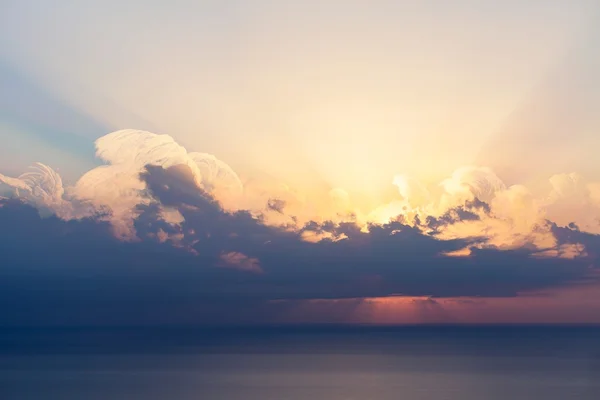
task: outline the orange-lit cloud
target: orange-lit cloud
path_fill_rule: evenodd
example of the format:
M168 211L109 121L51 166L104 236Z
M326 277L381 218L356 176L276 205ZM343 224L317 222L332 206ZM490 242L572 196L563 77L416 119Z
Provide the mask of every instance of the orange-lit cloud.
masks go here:
M211 194L227 211L248 210L266 223L297 230L310 221L355 222L367 229L369 223L384 224L399 218L410 223L435 223L434 236L448 239L481 236L486 239L481 244L510 249L532 244L541 254L550 255L557 244L546 226L546 219L564 225L575 223L579 229L593 233L600 232L600 183L588 182L577 173L555 175L548 178L549 190L533 192L522 184L506 185L489 167L461 167L438 184L424 183L405 175L397 175L392 181L398 190L396 199L367 210L353 204L352 199L343 188L333 188L318 195L307 196L282 183L253 180L244 183L230 167L212 155L188 151L169 136L134 130L125 130L112 133L96 140L97 156L107 163L86 173L71 187L64 187L60 175L47 166L39 164L36 169L17 178L0 175L0 182L14 189L16 195L44 210L65 219L78 218L106 211L117 235L126 239L135 238L134 220L139 214L139 207L150 204L151 198L145 194L146 186L140 176L147 164L167 168L178 165L189 166L196 189ZM165 221L179 225L184 219L176 210L165 209L160 212ZM333 237L330 232L311 233L309 228L302 233L307 240L313 241ZM479 202L483 205L475 210L462 210L471 216L451 215L468 202ZM559 251L554 254L574 254L568 251Z
M259 260L256 258L249 257L242 253L238 252L229 252L227 253L223 253L220 257L223 263L221 265L225 268L231 268L238 269L242 271L246 271L254 273L263 273Z
M265 281L238 285L224 280L223 293L252 293L268 303L276 299L286 311L284 320L390 323L497 321L509 320L505 310L513 310L517 320L534 314L518 313L517 301L505 298L523 297L522 304L548 318L547 310L553 303L549 300L532 300L535 296L522 297L526 291L567 287L579 279L592 279L585 266L597 263L599 201L598 183L588 182L576 173L549 176L546 189L530 188L522 184L506 185L489 167L471 166L459 168L447 178L436 182L422 182L405 174L393 177L390 186L396 188L395 197L372 209L361 207L345 189L323 187L309 195L280 181L240 178L234 170L214 156L188 151L169 136L125 129L105 136L96 142L97 156L107 163L86 173L72 186L64 186L59 174L41 163L30 172L14 179L0 174L0 181L16 198L35 207L44 216L54 216L67 223L88 220L109 223L114 235L121 240L153 243L183 251L206 264L249 274ZM272 320L284 318L273 309ZM496 285L494 275L502 279Z
M93 282L84 291L93 310L97 286L127 302L131 290L152 304L154 293L166 293L168 299L211 311L213 316L226 313L203 300L207 298L241 308L281 307L290 319L390 322L506 320L508 310L518 319L546 315L554 302L538 292L548 291L566 307L560 311L568 319L568 304L591 304L573 293L591 293L600 254L600 170L597 165L599 85L597 3L575 0L547 7L540 2L473 2L443 3L382 1L376 6L358 1L296 2L240 2L234 8L222 2L185 1L175 7L132 0L123 4L108 0L93 6L57 0L50 5L13 2L0 17L0 167L1 251L12 256L9 267L50 265L44 273L65 268L81 273L84 287L89 276L110 277ZM0 282L1 290L26 297L28 292Z

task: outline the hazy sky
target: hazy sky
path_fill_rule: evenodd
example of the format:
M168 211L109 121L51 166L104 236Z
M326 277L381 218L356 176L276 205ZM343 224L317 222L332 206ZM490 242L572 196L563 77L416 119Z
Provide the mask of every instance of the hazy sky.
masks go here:
M261 292L260 300L312 300L316 297L379 298L404 290L427 304L434 297L484 296L496 299L490 309L502 315L502 302L514 312L514 296L551 287L573 300L572 282L589 279L587 272L564 272L562 263L595 265L600 227L600 165L596 160L600 142L600 5L595 1L440 1L180 1L0 0L0 195L20 198L46 218L38 221L21 209L13 211L34 226L47 224L54 229L84 229L83 235L115 237L129 244L119 262L137 258L150 240L186 253L183 264L198 253L203 262L267 276L262 283L251 282L244 290ZM409 241L426 247L408 263L429 265L437 275L429 282L419 271L398 272L391 267L404 258L406 242L397 248L380 237L410 230ZM539 276L507 268L498 288L487 281L504 262L533 264ZM352 284L321 274L332 258L357 274ZM474 257L491 268L489 275L469 275ZM363 249L351 260L341 256L348 241ZM237 290L228 277L210 277L226 286L218 296ZM199 231L216 240L208 258ZM452 279L438 269L443 263L460 270ZM332 295L306 282L323 278ZM261 247L271 240L285 247L275 252ZM280 272L279 264L290 264L305 272ZM293 258L305 250L309 271ZM211 209L209 222L193 213ZM92 218L97 225L78 227L83 218ZM43 163L29 175L19 176L36 162ZM449 280L465 290L452 290L441 281ZM399 284L404 280L415 283L415 291ZM160 193L156 181L164 185L173 192ZM74 245L66 239L57 248ZM368 226L381 223L382 232ZM233 213L242 211L252 222ZM374 271L361 270L372 263Z
M42 141L52 130L66 131L63 139L45 140L45 146L74 157L89 156L90 146L67 144L79 137L94 139L117 128L145 129L169 134L190 150L214 153L241 171L250 165L280 175L299 185L322 178L328 184L354 191L380 192L388 187L394 174L411 173L423 179L439 179L462 165L485 161L478 158L482 148L506 129L517 130L523 125L534 131L540 123L528 114L508 128L520 110L533 100L548 108L547 101L560 101L566 89L572 102L590 94L589 85L598 85L598 68L588 68L584 73L582 63L598 66L598 4L592 1L420 1L421 2L375 1L288 2L288 1L3 1L0 21L0 63L22 75L23 83L33 85L50 98L3 129L3 135L20 130L31 132L31 141ZM581 146L572 152L587 148L596 136L591 128L573 127L574 131L555 134L561 138L575 138ZM57 116L43 119L44 108L60 102L89 121ZM568 110L537 110L559 123L571 119ZM9 107L3 119L7 125L19 114ZM559 99L535 98L545 90ZM14 95L10 90L1 95L8 103ZM575 79L584 74L585 85L576 86ZM546 135L537 136L535 145L542 146ZM523 169L530 167L527 160L519 159ZM40 160L25 153L30 162ZM33 91L28 96L35 98L41 95Z

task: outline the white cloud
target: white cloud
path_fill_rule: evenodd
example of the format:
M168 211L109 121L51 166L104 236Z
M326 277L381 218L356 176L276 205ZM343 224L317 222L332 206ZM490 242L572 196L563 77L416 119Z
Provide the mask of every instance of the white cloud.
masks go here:
M52 213L63 219L82 218L104 210L118 238L125 240L137 240L134 223L141 211L140 205L148 205L153 201L141 176L149 164L166 168L181 165L187 166L198 189L211 194L227 212L243 209L262 216L264 223L297 229L310 221L340 221L352 219L366 228L368 223L387 223L401 215L408 224L418 219L423 223L429 216L439 218L453 210L477 199L486 203L467 211L476 216L464 219L454 211L454 217L442 221L435 234L442 238L485 237L481 245L502 248L535 247L544 255L554 254L558 256L584 254L584 250L559 249L546 219L564 225L574 222L585 231L600 232L600 183L588 182L578 174L560 174L549 177L550 191L544 195L534 194L524 185L507 186L491 169L477 166L467 166L458 169L436 187L440 189L437 194L413 177L398 175L392 181L398 189L398 198L367 212L354 208L348 193L342 188L328 189L317 202L309 201L306 196L278 181L249 180L244 186L234 170L214 156L205 153L189 152L171 137L138 130L120 130L96 140L97 156L106 163L87 172L71 187L64 187L60 175L46 165L38 164L30 171L17 178L0 175L0 182L10 188L15 195L39 209L43 213ZM181 226L185 219L177 209L160 206L158 216L173 227ZM328 233L304 231L303 240L318 241L328 237ZM163 230L157 239L179 241L178 234L169 235ZM276 199L281 203L278 209L268 208L267 203ZM229 255L245 266L251 261Z
M17 178L13 178L0 174L0 182L8 186L13 190L15 195L30 204L34 206L43 214L54 214L64 219L78 218L89 215L92 209L84 203L76 201L65 195L65 189L61 178L59 174L51 168L41 163L36 163L29 171L21 175Z
M219 200L231 206L231 202L225 201L242 194L243 189L239 178L229 166L215 157L205 153L189 153L171 137L138 130L120 130L102 137L96 141L96 156L108 164L93 169L84 174L73 187L64 188L60 175L50 168L42 164L37 164L31 171L15 179L0 174L0 182L13 188L15 195L37 207L40 211L45 210L64 219L81 218L100 210L110 212L109 219L117 236L126 240L136 240L134 221L139 214L138 206L149 204L151 200L145 191L146 185L139 176L149 164L166 168L178 165L186 165L192 172L194 180L198 187L214 195ZM184 218L172 210L163 209L161 214L167 223L180 224Z
M443 205L450 207L458 205L467 200L472 200L475 198L485 202L489 202L493 199L497 192L504 190L506 187L504 183L492 170L486 167L470 166L462 167L454 171L450 178L444 180L441 184L446 193L442 200Z

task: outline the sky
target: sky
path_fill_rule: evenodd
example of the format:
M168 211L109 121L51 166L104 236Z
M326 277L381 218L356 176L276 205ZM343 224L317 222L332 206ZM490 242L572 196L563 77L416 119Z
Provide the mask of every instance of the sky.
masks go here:
M305 2L279 1L83 1L1 0L0 5L0 289L0 325L173 324L270 323L600 322L600 292L597 257L600 249L600 170L595 156L600 144L598 109L600 102L600 6L595 1L349 1Z

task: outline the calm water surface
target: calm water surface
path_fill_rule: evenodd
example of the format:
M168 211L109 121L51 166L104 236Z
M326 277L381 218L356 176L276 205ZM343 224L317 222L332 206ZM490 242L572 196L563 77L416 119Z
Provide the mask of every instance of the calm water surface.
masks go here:
M163 399L283 400L302 399L348 400L379 399L410 400L433 399L464 400L509 399L535 400L600 399L600 329L588 327L455 327L377 328L314 327L310 328L254 328L197 330L119 329L87 330L76 329L13 329L0 331L0 400L14 400Z

